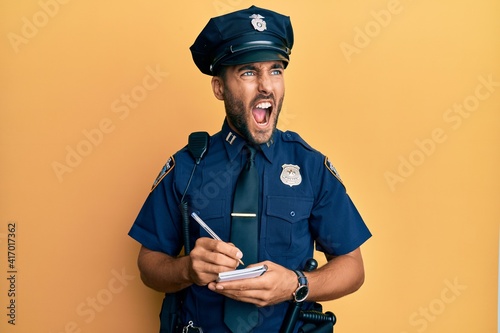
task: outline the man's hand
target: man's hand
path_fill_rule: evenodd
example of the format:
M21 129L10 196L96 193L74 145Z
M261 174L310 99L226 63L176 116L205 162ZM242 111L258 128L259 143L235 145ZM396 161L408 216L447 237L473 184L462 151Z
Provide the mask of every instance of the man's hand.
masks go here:
M218 273L235 269L239 264L238 260L242 257L241 251L231 244L209 238L199 238L196 242L195 246L189 256L173 257L161 252L149 250L142 245L138 258L138 266L141 273L141 278L145 285L160 292L173 293L195 284L203 286L213 281L218 277Z
M270 261L265 261L253 265L249 265L249 267L260 265L267 265L268 269L266 273L258 277L233 281L223 282L212 282L208 284L208 289L236 300L254 304L260 307L276 304L291 299L293 291L297 288L298 284L296 274L292 271Z
M275 304L292 299L293 292L298 288L298 282L296 274L292 271L269 261L265 261L251 266L266 264L269 270L260 277L219 283L212 282L207 285L210 290L237 300L254 304L261 307ZM341 256L328 256L328 263L313 271L304 273L308 280L310 292L307 301L325 301L340 298L359 289L364 281L364 267L360 249L358 248L351 252Z
M218 273L235 269L239 264L238 259L242 259L242 254L240 250L231 244L209 238L204 237L197 239L195 246L190 254L189 276L192 282L200 286L204 286L216 280L218 276Z

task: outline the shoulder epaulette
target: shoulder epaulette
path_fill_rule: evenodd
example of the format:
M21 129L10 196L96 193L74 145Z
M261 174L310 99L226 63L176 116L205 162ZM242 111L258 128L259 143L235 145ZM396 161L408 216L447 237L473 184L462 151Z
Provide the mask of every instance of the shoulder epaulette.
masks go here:
M283 141L288 142L295 142L299 143L305 148L311 151L317 151L307 143L298 133L291 131L285 131L287 132L283 132L282 135Z

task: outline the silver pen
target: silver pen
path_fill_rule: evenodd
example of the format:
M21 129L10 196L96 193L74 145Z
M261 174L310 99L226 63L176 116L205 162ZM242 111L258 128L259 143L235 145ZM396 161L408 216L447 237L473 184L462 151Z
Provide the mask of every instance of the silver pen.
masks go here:
M220 240L222 241L220 237L200 218L194 211L191 215L196 222L214 239L216 240ZM240 259L238 259L239 263L242 265L244 265L243 261Z

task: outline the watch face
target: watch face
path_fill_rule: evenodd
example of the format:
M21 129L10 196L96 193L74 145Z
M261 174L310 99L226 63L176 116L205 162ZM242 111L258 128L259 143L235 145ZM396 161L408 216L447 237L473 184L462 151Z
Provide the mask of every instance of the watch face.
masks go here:
M305 300L308 295L309 291L308 286L304 285L298 288L295 293L295 301L297 302L301 302Z

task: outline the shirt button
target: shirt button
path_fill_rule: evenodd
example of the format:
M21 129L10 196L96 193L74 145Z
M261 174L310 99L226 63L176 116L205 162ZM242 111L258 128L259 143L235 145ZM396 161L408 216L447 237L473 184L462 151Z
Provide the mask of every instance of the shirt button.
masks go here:
M296 215L295 211L291 211L290 214L290 216L294 217Z

